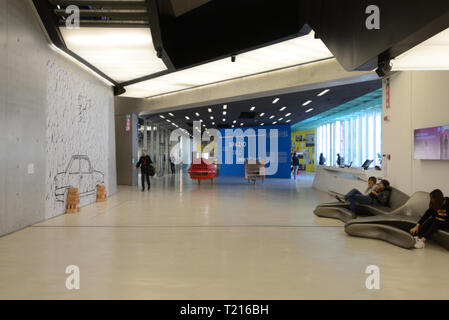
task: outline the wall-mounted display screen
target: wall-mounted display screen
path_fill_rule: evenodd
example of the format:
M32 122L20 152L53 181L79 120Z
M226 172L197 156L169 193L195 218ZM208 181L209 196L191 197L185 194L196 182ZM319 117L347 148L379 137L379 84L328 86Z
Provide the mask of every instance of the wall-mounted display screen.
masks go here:
M417 129L414 132L414 159L427 160L449 160L449 126L440 126L438 127L433 127L429 128Z

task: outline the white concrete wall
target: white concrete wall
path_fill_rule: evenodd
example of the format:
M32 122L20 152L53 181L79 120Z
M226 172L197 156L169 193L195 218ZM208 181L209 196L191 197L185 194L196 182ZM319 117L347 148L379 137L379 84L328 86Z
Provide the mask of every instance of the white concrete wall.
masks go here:
M413 72L400 72L392 75L390 84L391 98L391 107L388 111L385 106L385 95L384 93L383 113L390 116L390 121L383 121L383 154L391 154L391 160L387 161L387 176L394 186L409 194L418 191L430 191L439 187L445 194L449 196L449 161L437 160L413 160L413 149L414 129L445 125L449 125L449 71L415 71Z
M93 98L98 93L101 99L91 98L93 109L99 108L103 113L104 123L95 133L107 137L107 146L100 147L105 153L100 161L107 164L104 169L108 178L109 194L116 192L115 173L115 148L113 102L113 90L94 76L57 53L51 48L34 13L30 0L0 0L0 181L0 236L43 220L56 214L62 213L60 209L54 210L46 209L46 198L49 186L47 173L60 170L59 165L50 168L47 164L47 141L47 137L53 130L47 127L47 122L56 123L48 119L47 115L51 110L68 108L67 99L49 106L49 83L57 84L60 80L65 82L65 96L81 96ZM71 129L76 127L67 126L65 136L66 142L73 145L75 140L79 139ZM65 151L59 143L52 151L59 155ZM28 174L28 166L33 164L34 170ZM55 92L63 88L55 87ZM89 115L87 121L91 121Z

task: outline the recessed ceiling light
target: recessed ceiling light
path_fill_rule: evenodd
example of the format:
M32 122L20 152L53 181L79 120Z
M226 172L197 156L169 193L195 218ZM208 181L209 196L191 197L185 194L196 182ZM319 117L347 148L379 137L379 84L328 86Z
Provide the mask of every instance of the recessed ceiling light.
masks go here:
M283 111L287 108L285 106L281 108L280 111Z
M265 113L261 113L260 115L261 117L265 115Z
M278 121L282 121L283 119L284 118L279 118Z
M224 105L223 108L225 111L227 109L227 105Z
M202 123L204 121L202 119L198 120Z
M189 120L191 119L187 116L184 117L188 120Z
M205 123L204 125L203 123L203 127L206 127Z
M264 123L261 123L261 126L264 126Z
M169 113L170 116L173 117L174 117L174 114L173 113Z
M272 117L271 115L269 119L273 119L275 116L273 114Z
M163 119L164 119L166 118L162 115L159 116Z
M237 121L235 120L233 121L234 125Z
M306 111L305 112L307 113L312 111L313 110L315 109L313 108L311 108Z
M199 117L201 115L199 113L195 113L195 115Z
M287 120L286 123L290 123L291 121L292 120Z
M306 101L304 104L303 102L303 106L305 106L311 103L312 101L313 100L310 100Z
M215 122L212 122L212 125L215 125Z
M215 117L211 116L210 119L213 120L214 118Z
M235 125L232 125L232 128L235 128Z
M226 119L224 117L222 121L225 122L226 122Z
M168 119L165 120L170 123L171 121Z
M225 111L223 111L223 115L226 115L228 113Z
M240 126L243 126L244 124L245 123L241 123Z
M279 98L275 98L272 103L275 104L280 100Z
M212 111L212 109L210 108L208 108L208 112L211 113Z
M277 124L276 120L274 123L273 121L273 125Z
M288 117L292 114L290 113L288 113L284 116L287 117Z
M250 111L254 111L256 107L254 106L252 107L251 107Z
M322 96L329 92L330 90L331 89L327 89L323 91L316 96Z

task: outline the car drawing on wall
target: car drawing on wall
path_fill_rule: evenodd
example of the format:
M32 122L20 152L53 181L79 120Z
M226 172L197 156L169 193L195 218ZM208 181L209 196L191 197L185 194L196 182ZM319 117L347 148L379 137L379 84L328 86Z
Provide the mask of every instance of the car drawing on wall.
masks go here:
M65 171L57 174L54 179L56 201L60 202L64 202L69 188L78 188L79 190L80 197L90 196L96 194L97 185L104 184L104 173L93 169L91 162L88 156L82 155L73 155L70 160Z

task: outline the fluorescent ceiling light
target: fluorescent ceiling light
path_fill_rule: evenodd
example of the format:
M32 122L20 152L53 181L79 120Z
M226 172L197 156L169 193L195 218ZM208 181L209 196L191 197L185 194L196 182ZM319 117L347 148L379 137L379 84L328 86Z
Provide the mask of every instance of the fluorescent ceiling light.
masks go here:
M314 32L310 32L308 35L299 37L243 53L239 54L237 61L231 64L229 57L172 73L131 85L126 87L127 92L122 96L139 97L150 97L184 89L190 88L247 76L278 69L285 68L328 58L332 58L332 54L320 39L315 39Z
M304 103L303 102L303 106L306 106L312 102L312 100L309 100Z
M284 116L287 117L288 117L292 114L290 113L288 113Z
M273 119L275 116L273 114L272 117L271 115L269 119Z
M252 106L254 107L251 107L250 111L254 111L256 107Z
M315 109L313 108L311 108L305 111L307 113L312 111L313 110Z
M273 125L277 124L276 120L274 123L273 121Z
M189 120L191 119L187 116L184 117L188 120Z
M330 90L331 89L327 89L323 91L316 96L322 96L329 92Z
M260 116L261 117L265 115L265 113L261 113Z
M166 118L162 115L159 116L163 119L164 119Z
M285 106L281 108L280 111L283 111L287 108Z
M173 117L174 117L174 114L173 113L169 113L170 116Z
M60 30L68 49L75 53L113 79L119 82L127 81L165 70L167 69L162 60L158 58L152 41L151 32L149 28L97 28L85 27L77 29L68 29L62 26Z
M282 121L283 119L284 118L279 118L278 121Z
M392 60L392 70L395 71L420 70L449 70L449 28L425 41L409 50Z
M287 120L286 123L290 123L291 121L292 120Z
M275 104L281 99L277 98L275 99L274 99L272 103Z
M195 113L195 114L198 118L200 115L199 113Z

